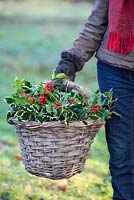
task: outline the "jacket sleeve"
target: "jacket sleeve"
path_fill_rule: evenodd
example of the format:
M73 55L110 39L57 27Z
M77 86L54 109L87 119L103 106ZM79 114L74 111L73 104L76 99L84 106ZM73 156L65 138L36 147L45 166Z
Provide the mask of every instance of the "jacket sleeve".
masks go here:
M108 1L110 0L96 0L95 2L95 6L91 14L88 19L87 23L85 24L83 29L79 36L74 42L72 48L69 49L62 52L61 54L61 58L63 59L67 59L73 61L77 69L77 71L80 71L83 67L86 61L88 61L93 55L99 47L103 38L105 32L107 28L108 22Z

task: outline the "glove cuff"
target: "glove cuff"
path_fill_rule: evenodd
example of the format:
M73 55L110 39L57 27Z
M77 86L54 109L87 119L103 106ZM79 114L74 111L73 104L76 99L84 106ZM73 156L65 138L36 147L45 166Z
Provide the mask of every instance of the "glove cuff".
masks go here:
M74 51L68 50L70 51L63 51L61 54L61 59L65 60L63 59L70 61L74 64L76 71L76 72L80 71L83 67L85 63L84 59L83 59L79 53Z

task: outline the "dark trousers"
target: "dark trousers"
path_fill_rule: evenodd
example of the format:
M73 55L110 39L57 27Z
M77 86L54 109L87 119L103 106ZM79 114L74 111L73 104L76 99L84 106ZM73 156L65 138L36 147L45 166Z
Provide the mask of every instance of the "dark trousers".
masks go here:
M109 91L113 87L113 96L118 99L114 104L114 110L122 115L120 116L113 115L111 119L107 120L105 130L106 128L106 139L110 156L109 166L112 179L112 185L114 193L113 196L113 200L134 200L134 72L107 64L100 61L98 61L97 66L98 79L99 85L101 92Z

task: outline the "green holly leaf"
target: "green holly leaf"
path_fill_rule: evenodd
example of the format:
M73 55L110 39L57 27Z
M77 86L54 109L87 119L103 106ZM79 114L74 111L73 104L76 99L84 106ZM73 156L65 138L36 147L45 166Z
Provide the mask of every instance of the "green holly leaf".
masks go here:
M88 122L84 120L82 121L84 125L85 124L87 127L88 123Z
M23 94L24 93L24 89L20 87L19 87L16 92L16 94Z
M53 81L56 77L56 71L54 70L52 74L51 78Z
M40 109L40 107L38 103L36 103L32 105L33 109L39 111Z
M38 87L38 90L39 94L44 93L44 88L42 84L41 83Z
M20 87L22 83L22 81L17 78L15 80L15 85L18 87Z
M57 73L59 74L55 74L55 78L53 79L67 79L68 78L66 74L62 73Z
M11 97L5 97L4 100L6 103L10 104L14 102L13 98Z
M80 120L82 120L85 116L86 112L84 110L80 115Z
M105 97L109 97L110 95L110 93L108 92L104 92L103 95Z
M22 84L29 88L32 88L32 85L29 81L25 80L26 81Z
M15 84L17 88L21 87L22 85L25 81L25 79L18 79L17 75L15 78Z
M24 112L20 117L20 118L22 121L26 121L30 119L30 115L28 113Z
M23 113L25 111L22 110L20 110L16 112L16 116L20 117Z
M35 119L37 119L35 120L41 123L43 122L43 120L42 116L37 115Z
M104 109L103 110L101 113L102 113L101 118L104 119L108 119L110 115L108 110ZM100 113L100 112L99 111L99 113Z
M112 114L116 114L114 115L119 116L121 117L121 114L117 113L116 111L112 111Z
M70 97L75 97L75 93L76 95L75 91L71 91L70 95L72 96Z
M46 105L46 110L48 113L52 113L53 111L53 104L49 103L50 104Z
M7 114L7 120L12 117L14 117L15 113L16 112L12 112L8 111Z
M29 103L28 99L26 97L22 96L23 97L15 97L15 100L17 103L22 105L23 104Z

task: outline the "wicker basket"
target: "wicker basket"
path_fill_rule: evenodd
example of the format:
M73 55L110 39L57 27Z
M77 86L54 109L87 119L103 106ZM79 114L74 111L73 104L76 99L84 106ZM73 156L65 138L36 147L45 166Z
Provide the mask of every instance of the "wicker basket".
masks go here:
M81 122L71 122L67 128L64 123L60 122L46 122L42 124L35 122L19 122L12 118L8 122L16 126L16 130L19 139L23 162L27 171L32 174L41 177L49 178L55 180L69 178L76 174L81 172L84 166L84 164L88 155L88 152L95 136L101 126L105 123L103 120L93 121L92 120L87 123L89 123L88 127Z
M83 168L90 148L94 138L100 127L105 124L105 120L99 120L95 121L91 120L88 121L88 126L84 125L82 122L78 121L70 122L68 127L66 127L65 123L61 122L45 122L41 124L33 121L25 122L18 122L15 118L10 118L8 123L15 125L19 140L22 157L23 162L27 171L32 174L41 177L49 178L55 180L69 178L76 174L81 172ZM91 92L75 83L71 81L67 81L68 88L69 87L77 90L85 96L89 97L91 94Z

